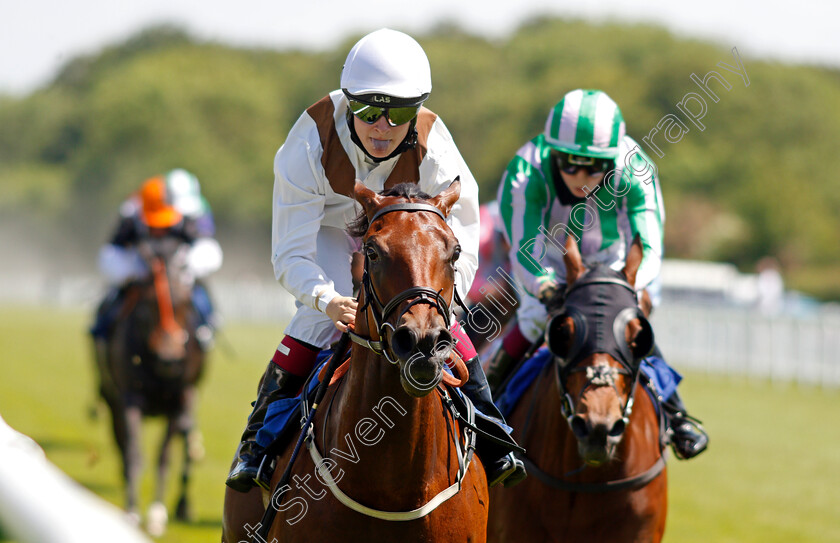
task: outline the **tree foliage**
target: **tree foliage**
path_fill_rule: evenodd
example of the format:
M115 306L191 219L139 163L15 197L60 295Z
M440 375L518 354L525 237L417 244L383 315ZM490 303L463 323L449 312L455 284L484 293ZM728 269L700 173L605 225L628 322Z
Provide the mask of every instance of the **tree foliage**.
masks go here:
M542 129L548 110L568 91L579 87L604 89L621 106L629 132L658 163L667 209L666 256L731 261L748 270L762 255L777 254L789 276L806 278L800 286L824 296L840 296L840 287L813 270L837 268L840 243L840 182L832 147L840 138L840 71L756 61L740 50L750 85L718 63L736 64L732 52L723 47L678 38L659 28L541 18L529 22L504 41L487 41L445 23L419 39L430 57L435 88L427 105L444 119L480 184L482 200L493 199L503 169L519 147ZM196 172L222 228L269 230L274 154L303 109L336 87L344 57L357 35L327 53L241 49L197 41L177 28L163 26L147 30L96 55L70 60L50 84L23 98L0 98L0 211L24 212L100 241L118 203L148 177L177 166ZM707 97L702 131L676 108L687 92L702 93L689 76L703 77L713 69L725 77L731 89L710 82L720 98L717 104ZM667 143L660 132L656 140L664 156L659 157L642 141L668 113L681 118L688 130L677 143Z

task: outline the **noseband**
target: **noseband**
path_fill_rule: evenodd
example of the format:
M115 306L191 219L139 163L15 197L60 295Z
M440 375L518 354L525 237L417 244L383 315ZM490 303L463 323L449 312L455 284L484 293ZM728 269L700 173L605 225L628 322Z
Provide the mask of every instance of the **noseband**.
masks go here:
M626 426L632 412L636 388L640 375L640 363L644 356L634 356L623 335L628 322L636 318L640 319L643 329L650 334L651 350L654 345L650 325L637 305L635 291L618 273L611 270L591 275L593 271L572 284L566 291L566 303L554 318L569 316L575 324L575 333L571 348L565 357L556 356L558 366L556 375L558 388L562 398L561 407L562 413L571 427L571 422L576 413L576 405L567 389L566 382L571 373L586 372L587 381L577 397L578 402L590 386L611 386L621 396L615 381L616 375L629 375L633 382L626 402L622 407L622 418ZM606 367L602 365L579 367L580 361L594 353L604 353L610 355L621 364L622 368ZM591 287L596 287L594 293Z
M370 261L365 250L365 256L362 283L365 295L365 302L360 311L364 311L371 306L374 325L380 339L378 341L363 337L353 332L349 332L351 340L383 356L393 365L399 362L389 354L390 346L385 339L387 330L394 332L395 328L387 319L404 301L411 300L398 314L397 321L414 305L425 303L435 307L444 320L447 331L451 325L451 304L447 304L441 293L443 289L435 290L429 287L417 286L406 289L395 296L387 303L383 303L373 287L369 272ZM436 207L430 204L409 202L390 205L379 210L369 221L370 226L379 218L388 213L400 211L411 212L423 211L435 213L445 222L445 215Z

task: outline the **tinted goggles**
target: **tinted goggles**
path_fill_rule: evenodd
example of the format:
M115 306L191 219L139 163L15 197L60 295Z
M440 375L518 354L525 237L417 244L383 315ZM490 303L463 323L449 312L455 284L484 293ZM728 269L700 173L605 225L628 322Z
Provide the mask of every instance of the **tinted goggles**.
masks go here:
M420 106L384 108L366 104L353 100L349 100L349 107L352 113L363 122L367 124L374 124L377 120L384 115L389 125L395 127L407 123L417 116Z
M557 160L559 169L564 173L571 175L575 174L582 169L590 176L594 177L608 172L613 166L614 161L609 159L599 159L566 153L559 153Z

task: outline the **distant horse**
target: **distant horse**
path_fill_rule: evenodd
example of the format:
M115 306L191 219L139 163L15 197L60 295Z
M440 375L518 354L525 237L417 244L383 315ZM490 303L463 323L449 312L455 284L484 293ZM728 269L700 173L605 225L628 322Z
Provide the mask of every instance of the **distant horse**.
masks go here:
M348 372L328 391L316 413L307 446L294 463L288 487L276 489L283 469L275 470L271 506L279 510L266 540L285 542L483 542L486 538L488 491L486 476L479 458L473 455L464 431L449 409L450 395L436 385L452 377L443 368L452 351L453 338L449 331L456 262L461 247L444 219L460 194L460 183L456 181L436 198L422 199L402 184L392 189L395 195L378 195L357 182L354 193L365 214L355 233L363 234L364 275ZM256 491L246 494L226 490L223 542L258 541L252 534L264 513ZM291 453L288 449L277 461L280 469L287 465ZM467 381L466 368L461 366L460 380Z
M638 307L632 287L641 259L641 247L637 240L632 246L622 273L600 266L587 271L583 267L576 243L570 238L565 257L568 284L565 305L550 317L546 336L552 359L515 407L507 422L514 427L514 436L527 450L526 464L530 477L517 487L494 489L491 495L492 508L488 542L659 542L663 536L667 510L667 476L660 436L660 417L653 402L639 380L639 363L653 348L653 334L648 322Z
M128 286L121 311L108 344L105 376L101 375L103 396L111 412L114 435L123 461L126 509L138 519L138 488L142 466L141 449L141 429L143 416L165 416L168 422L158 458L155 498L148 511L147 528L153 536L164 532L168 516L163 500L170 456L169 447L172 438L176 433L184 439L184 464L181 479L181 493L176 509L178 519L187 520L190 515L187 491L192 461L201 454L200 434L195 430L194 413L197 385L204 367L204 354L195 336L197 314L191 302L191 280L186 272L185 259L186 246L180 241L170 238L152 238L142 242L140 250L151 270L151 278Z

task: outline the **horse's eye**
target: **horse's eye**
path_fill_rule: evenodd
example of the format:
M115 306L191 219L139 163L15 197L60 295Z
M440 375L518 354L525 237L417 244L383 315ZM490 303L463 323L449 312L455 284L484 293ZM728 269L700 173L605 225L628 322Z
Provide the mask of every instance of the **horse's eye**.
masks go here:
M459 259L461 252L461 247L457 245L454 251L451 260L451 262L455 262Z
M376 262L379 256L375 249L371 246L366 246L365 249L365 255L367 259L371 262Z

